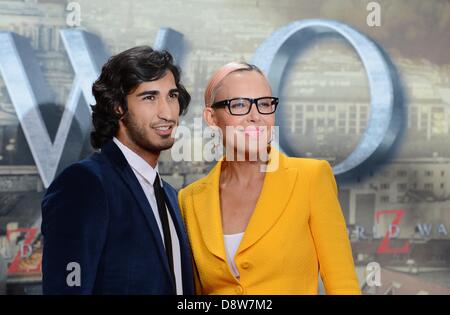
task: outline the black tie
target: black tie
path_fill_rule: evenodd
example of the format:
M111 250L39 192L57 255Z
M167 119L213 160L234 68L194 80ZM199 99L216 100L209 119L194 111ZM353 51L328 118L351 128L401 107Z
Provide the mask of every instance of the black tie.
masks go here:
M175 283L174 269L173 262L172 244L169 225L168 216L165 201L165 194L160 184L160 179L158 174L157 174L153 185L159 214L162 226L164 237L165 248L173 283Z

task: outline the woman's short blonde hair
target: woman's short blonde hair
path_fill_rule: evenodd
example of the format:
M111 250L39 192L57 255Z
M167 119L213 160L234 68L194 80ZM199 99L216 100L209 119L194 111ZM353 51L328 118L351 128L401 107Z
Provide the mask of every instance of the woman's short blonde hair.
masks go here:
M256 71L263 75L262 71L256 66L243 62L231 62L226 64L218 69L212 76L208 82L207 86L205 90L204 97L205 106L210 106L214 103L216 93L218 88L225 77L232 73L240 71Z

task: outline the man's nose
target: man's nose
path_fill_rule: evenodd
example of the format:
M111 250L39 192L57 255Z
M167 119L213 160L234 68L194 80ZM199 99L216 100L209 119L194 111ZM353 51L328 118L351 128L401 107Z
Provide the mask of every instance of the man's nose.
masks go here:
M174 106L171 105L166 98L161 98L161 99L158 105L158 113L157 113L159 118L167 120L172 120L175 118L176 112Z

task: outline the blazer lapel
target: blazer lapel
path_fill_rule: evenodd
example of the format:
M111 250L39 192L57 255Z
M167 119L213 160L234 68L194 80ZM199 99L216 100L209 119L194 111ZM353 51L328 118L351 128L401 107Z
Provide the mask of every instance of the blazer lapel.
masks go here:
M297 169L288 167L287 157L280 152L272 148L271 157L269 164L269 168L274 166L273 161L277 158L278 166L274 171L266 173L261 193L256 205L236 254L245 250L257 242L277 221L280 216L283 212L289 200L297 178ZM222 161L219 161L204 179L202 185L191 194L194 202L194 212L200 227L203 240L211 253L226 261L226 256L222 225L219 189L219 181Z
M180 246L187 246L188 242L186 238L186 231L180 214L178 209L179 209L177 201L176 202L173 196L172 196L170 191L168 187L169 184L164 181L163 189L164 189L167 198L166 199L166 203L173 221L180 241Z
M166 271L169 277L171 276L163 243L159 229L151 207L140 184L128 163L119 148L118 148L111 139L102 149L102 151L115 167L119 174L130 190L140 207L145 217L156 243L158 249L158 253Z
M253 213L248 224L241 242L236 253L236 255L250 247L254 244L269 231L271 227L275 224L286 208L296 182L298 172L296 168L289 168L286 156L273 148L272 159L275 153L279 159L278 169L272 172L267 172L264 181L260 196L257 202Z
M194 294L193 271L192 260L192 256L189 243L186 232L178 205L177 196L172 194L171 190L168 187L169 184L164 181L163 189L165 190L166 197L166 203L173 221L176 229L179 241L180 246L183 289L183 294Z
M286 207L292 193L297 177L297 169L288 167L287 157L276 149L272 147L268 169L276 169L268 173L267 171L260 196L257 202L253 213L236 254L248 248L258 241L276 222ZM219 186L219 182L222 160L220 160L203 180L200 186L192 194L194 205L194 210L201 232L202 237L209 251L218 257L226 261L226 254L224 242L221 216Z
M207 176L203 178L203 181L198 189L192 193L192 196L194 204L194 212L200 228L202 237L209 251L222 260L226 260L226 254L224 244L221 217L219 190L219 180L221 164L220 160L213 168Z

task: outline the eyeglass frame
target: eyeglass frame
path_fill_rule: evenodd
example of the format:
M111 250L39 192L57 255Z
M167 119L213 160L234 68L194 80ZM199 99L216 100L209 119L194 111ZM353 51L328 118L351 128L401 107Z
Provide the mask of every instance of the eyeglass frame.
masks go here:
M243 116L249 114L254 103L256 106L257 110L259 114L264 115L269 115L275 113L276 110L279 103L279 98L277 97L266 96L264 97L254 98L238 97L221 101L216 102L211 105L211 108L223 107L227 107L230 114L236 116ZM247 112L243 114L232 114L230 105L233 100L239 100L241 99L250 101L250 106L248 112ZM273 111L269 113L262 113L258 107L257 104L260 99L269 99L267 98L272 99L272 102L275 102L275 107Z

